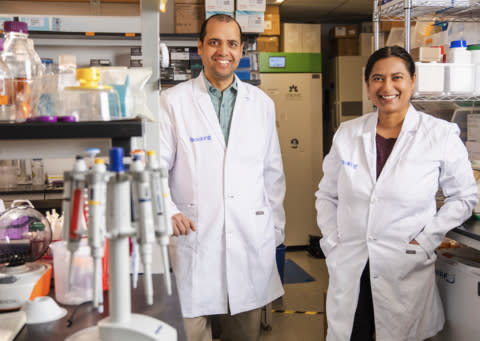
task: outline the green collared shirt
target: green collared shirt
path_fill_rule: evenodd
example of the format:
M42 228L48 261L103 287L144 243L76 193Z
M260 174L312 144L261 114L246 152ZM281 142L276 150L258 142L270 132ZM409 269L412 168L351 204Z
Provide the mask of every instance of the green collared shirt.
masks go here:
M223 133L225 139L225 143L228 144L228 140L230 129L231 121L238 91L238 86L236 77L230 86L222 92L218 89L213 86L203 74L204 80L210 96L213 105L216 113L219 120L220 126Z

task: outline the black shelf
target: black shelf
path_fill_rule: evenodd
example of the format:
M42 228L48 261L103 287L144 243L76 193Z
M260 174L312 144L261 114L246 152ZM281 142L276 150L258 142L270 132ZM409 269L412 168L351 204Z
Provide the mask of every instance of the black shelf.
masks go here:
M130 151L130 138L142 136L142 123L141 119L131 119L127 120L101 121L67 122L48 123L36 122L10 123L0 123L0 140L52 139L85 138L110 138L112 141L112 146L124 148L126 154Z

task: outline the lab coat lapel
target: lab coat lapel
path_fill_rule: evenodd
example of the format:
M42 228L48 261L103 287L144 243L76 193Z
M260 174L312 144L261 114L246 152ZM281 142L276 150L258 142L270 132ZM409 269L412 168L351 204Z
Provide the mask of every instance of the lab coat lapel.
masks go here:
M244 134L245 132L241 132L242 129L237 129L241 126L240 120L242 120L242 110L247 107L249 99L248 90L242 82L237 78L238 90L237 97L235 102L234 109L232 116L230 132L229 139L229 145L232 145L240 137L236 134Z
M210 96L206 87L203 74L194 79L194 97L197 101L200 108L201 113L206 119L212 131L216 141L218 142L224 151L226 146L224 136L221 130L220 124L217 116L212 102Z
M376 181L376 148L375 141L376 127L378 116L377 114L373 114L367 121L364 127L364 131L361 137L367 165L368 171L371 177L372 182L375 183Z
M391 169L395 167L396 163L401 159L408 149L413 139L418 123L419 116L417 112L411 104L406 115L399 135L392 151L385 164L379 179L387 176Z

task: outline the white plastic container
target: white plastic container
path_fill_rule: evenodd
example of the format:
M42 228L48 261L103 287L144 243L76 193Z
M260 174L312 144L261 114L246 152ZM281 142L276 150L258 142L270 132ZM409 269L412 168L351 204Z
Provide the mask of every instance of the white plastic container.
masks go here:
M443 95L445 88L445 64L433 62L427 63L415 62L416 74L415 95Z
M480 95L480 44L474 44L476 45L472 45L468 46L467 50L470 51L471 61L472 64L474 64L474 86L473 95L477 96Z
M480 333L480 325L477 317L480 316L480 296L478 284L480 281L480 251L465 247L464 248L446 249L438 251L438 257L436 265L436 279L442 301L444 306L446 321L443 330L432 339L435 341L468 341L477 340Z
M450 43L450 47L447 53L446 60L447 63L470 64L471 60L470 51L467 50L467 45L465 40L455 40Z
M471 61L471 56L470 51L467 50L467 45L465 40L456 40L450 42L450 47L447 53L446 60L447 64L445 77L446 91L447 95L472 95L474 88L474 66Z
M92 300L93 296L93 260L90 254L90 248L87 244L87 239L83 238L80 243L79 249L75 252L74 257L73 282L69 290L68 285L69 267L71 254L67 249L65 241L56 242L50 245L53 252L54 280L55 286L55 299L62 304L73 305L77 305L84 302Z
M445 92L449 95L463 95L467 96L473 94L474 86L474 64L445 63Z

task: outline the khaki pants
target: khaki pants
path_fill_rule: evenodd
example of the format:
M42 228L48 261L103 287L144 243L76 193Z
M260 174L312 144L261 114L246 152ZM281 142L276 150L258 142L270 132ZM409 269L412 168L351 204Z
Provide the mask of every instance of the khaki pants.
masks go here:
M221 330L220 341L258 341L260 334L261 312L261 308L250 311L241 313L233 316L229 314L219 315ZM212 341L211 320L211 316L200 316L202 317L190 318L185 318L184 321L188 341Z

